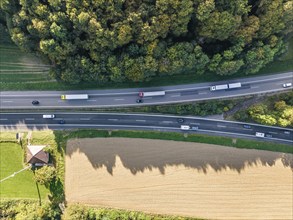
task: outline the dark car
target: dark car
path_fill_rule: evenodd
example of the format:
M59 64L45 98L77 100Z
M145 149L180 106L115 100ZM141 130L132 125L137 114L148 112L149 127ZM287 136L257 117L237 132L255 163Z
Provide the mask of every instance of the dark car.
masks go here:
M39 103L39 101L35 100L33 100L32 103L34 105L38 105Z
M65 124L65 120L61 120L60 119L59 124Z
M179 123L183 123L184 121L184 119L182 118L178 118L177 121Z
M250 129L252 127L249 125L243 125L243 128Z
M191 127L191 130L198 130L200 128L198 126L195 126Z
M143 99L137 99L136 102L139 103L143 103Z

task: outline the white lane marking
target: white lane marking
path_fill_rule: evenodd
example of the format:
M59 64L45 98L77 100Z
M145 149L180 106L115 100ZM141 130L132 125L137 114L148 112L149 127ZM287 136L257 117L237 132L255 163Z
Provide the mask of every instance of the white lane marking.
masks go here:
M217 125L217 127L224 128L228 127L225 125Z
M182 100L180 100L160 102L144 103L144 106L151 105L167 104L178 103L188 102L206 100L222 99L232 97L238 97L255 94L260 94L265 93L268 91L262 91L258 92L253 92L243 93L231 95L218 96L201 98L197 98ZM122 106L137 106L137 104L123 104L117 105L119 104L116 104L112 105L98 105L86 106L82 105L78 106L62 106L62 108L83 108L87 107L90 108L94 107L101 108ZM22 109L25 107L21 106L14 106L12 107L8 106L4 106L6 107L1 109ZM283 91L287 89L293 89L289 87L287 88L281 88L270 90L269 92L274 92ZM60 106L47 106L41 107L41 106L38 108L60 108ZM146 99L150 99L153 97L146 97L148 98L143 98ZM88 114L97 114L95 113L85 113ZM26 114L26 113L22 113L22 114ZM75 114L77 113L73 113L71 114ZM265 127L269 127L271 126L267 126ZM27 114L31 114L29 113L27 113ZM29 107L32 108L34 107ZM8 114L10 113L5 113ZM14 114L16 113L11 113ZM233 122L236 123L238 122Z
M94 102L98 100L85 100L89 102Z
M180 97L182 95L178 94L176 95L171 95L171 97Z
M255 89L260 87L259 86L251 86L251 89Z
M268 133L277 134L279 133L275 132L269 131Z
M7 120L9 119L1 118L0 119L1 120Z
M90 120L90 118L80 118L80 120Z
M118 121L118 119L107 119L110 121Z
M89 112L83 113L85 112L81 113L61 112L58 112L58 114L75 115L75 114L92 115L110 115L115 116L119 115L126 116L134 116L153 117L158 117L173 118L177 118L179 117L175 115L171 115L153 114L147 114L127 113L87 113ZM238 124L242 125L243 123L240 122L223 120L215 119L204 118L198 117L185 116L181 118L187 119L200 120L206 121L221 122L234 124ZM269 126L257 124L249 123L244 123L246 124L254 126L269 128L278 129L285 129L283 128L282 128L274 126ZM32 114L30 113L6 113L4 114L11 115L21 115ZM293 132L293 129L286 128L286 130L291 131ZM95 118L92 120L103 120L101 119L95 119ZM5 113L0 113L0 115L3 114ZM75 106L71 106L69 107L73 107ZM82 107L84 106L80 106L78 107Z
M287 79L291 77L289 76L282 76L280 77L272 77L267 79L259 80L250 81L248 80L253 80L255 77L250 78L246 79L245 85L246 84L258 83L262 82L273 81L283 79ZM165 92L183 91L189 90L193 90L206 89L210 88L210 86L196 87L196 84L195 84L191 86L193 87L187 88L175 89L165 90ZM223 82L219 81L221 82L213 82L216 84L224 84L227 82ZM292 72L288 72L284 74L287 74L289 73L292 74ZM242 80L245 78L241 78L238 80Z
M240 133L226 132L222 131L218 131L208 130L200 129L201 131L215 133L231 134L241 136L251 137L255 137L255 135L244 134ZM291 140L282 139L278 138L271 138L269 139L279 140L287 142L289 142L293 143L293 141ZM257 139L260 140L261 142L261 139Z
M116 101L122 101L126 99L120 99L122 98L118 99L113 99Z
M200 123L189 123L195 125L200 125Z
M247 84L252 83L256 83L269 81L273 81L281 79L286 79L292 77L290 76L281 76L283 77L278 77L272 78L274 77L270 78L261 80L253 81L249 81L249 80L245 83L249 83ZM288 72L285 74L290 73L292 74L293 72Z
M251 80L252 80L256 77L253 77L246 79L245 84L257 83L261 82L272 81L283 79L291 79L292 76L287 76L275 77L271 76L271 77L266 79L253 81L248 81ZM210 87L211 86L196 87L196 84L192 84L190 88L187 87L187 88L165 90L165 92L183 91L188 90L192 90L205 89ZM92 93L94 94L89 94L89 96L99 96L118 95L129 95L136 94L140 93L137 91L134 92L116 93L108 93L100 94ZM5 97L31 97L31 94L25 95L15 95L1 94L1 92L0 91L0 96ZM61 94L52 94L44 95L46 94L41 94L40 97L60 97ZM287 73L282 73L285 74L292 74L293 72L285 72ZM216 82L214 83L221 84L221 82L220 82ZM245 78L241 78L239 80L243 79ZM249 94L253 94L255 93L251 93ZM275 74L278 75L280 74Z
M4 103L10 103L14 101L6 100L1 101Z
M33 118L25 118L25 120L36 120Z
M162 121L162 123L174 123L171 121Z
M150 126L145 126L127 125L93 125L75 124L66 124L62 125L56 124L58 125L49 125L49 126L54 126L73 127L113 127L136 128L146 128L159 129L178 130L182 130L179 128L168 127ZM241 136L251 137L255 137L255 135L251 135L238 133L227 132L219 131L208 130L200 129L200 131L202 131L210 133L216 133L231 134ZM33 125L25 125L21 124L19 125L18 125L17 129L19 129L22 127L27 130L32 130L27 127ZM293 141L291 140L282 139L278 138L270 138L270 139L283 141L286 142L293 143ZM17 130L12 128L7 128L6 125L0 125L0 128L4 130ZM36 126L48 126L48 125L49 124L39 124Z
M146 120L135 120L138 122L146 122Z
M198 94L200 95L205 94L207 94L207 92L199 92Z

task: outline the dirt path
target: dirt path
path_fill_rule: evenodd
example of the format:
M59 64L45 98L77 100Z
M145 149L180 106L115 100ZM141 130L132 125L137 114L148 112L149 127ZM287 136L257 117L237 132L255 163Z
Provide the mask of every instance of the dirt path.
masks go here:
M112 138L98 138L96 139L81 139L69 141L67 147L65 185L67 202L75 202L135 210L139 210L156 213L192 216L213 219L291 219L293 198L292 193L292 155L264 151L240 149L193 143L140 139Z

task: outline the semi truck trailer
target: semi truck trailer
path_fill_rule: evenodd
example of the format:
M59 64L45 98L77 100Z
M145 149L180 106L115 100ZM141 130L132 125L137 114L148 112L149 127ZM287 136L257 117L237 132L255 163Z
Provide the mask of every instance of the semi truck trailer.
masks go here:
M219 85L212 86L210 87L210 91L215 91L222 90L231 89L240 88L242 86L241 83L237 82L239 83L234 83Z
M154 91L152 92L139 92L139 97L143 98L144 97L159 96L164 96L165 95L165 91Z
M64 100L84 100L88 99L88 94L73 94L71 95L61 95L61 99Z
M237 82L239 83L234 83L228 84L229 88L229 89L240 88L241 88L241 83Z

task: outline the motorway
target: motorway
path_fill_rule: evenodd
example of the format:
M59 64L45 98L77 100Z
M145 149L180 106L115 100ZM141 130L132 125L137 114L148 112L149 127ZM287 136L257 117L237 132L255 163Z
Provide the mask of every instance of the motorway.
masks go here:
M167 131L191 133L196 133L243 138L263 140L268 141L293 145L293 129L282 129L278 127L266 126L261 125L237 122L232 122L217 120L206 119L195 117L186 117L162 115L139 114L105 113L77 113L55 112L55 118L51 119L43 119L42 114L46 114L46 112L41 113L37 112L33 112L29 113L0 113L0 127L1 131L8 130L21 130L34 129L38 130L47 129L61 129L84 128L107 129L149 130L162 131ZM180 127L182 125L188 125L191 127L198 127L197 130L182 131ZM255 136L255 132L261 132L266 134L265 138L259 138ZM178 122L178 118L184 119L184 122L180 123ZM246 125L250 125L250 128L243 128L244 123ZM60 120L64 120L66 124L59 124ZM271 138L266 136L271 134Z
M283 88L281 84L290 82L293 83L293 72L289 72L279 74L246 78L217 82L202 83L151 88L116 89L112 90L94 90L72 91L0 91L0 109L50 109L94 108L132 106L144 105L165 104L177 103L195 101L234 97L272 92L283 91L292 89L292 87L287 88ZM242 87L237 89L232 90L214 91L212 92L208 89L213 85L225 84L235 82L242 82ZM139 91L159 91L162 90L166 91L166 96L148 97L144 97L144 103L136 103ZM89 100L61 100L60 96L63 94L89 94ZM36 106L31 105L32 100L37 100L41 103Z

